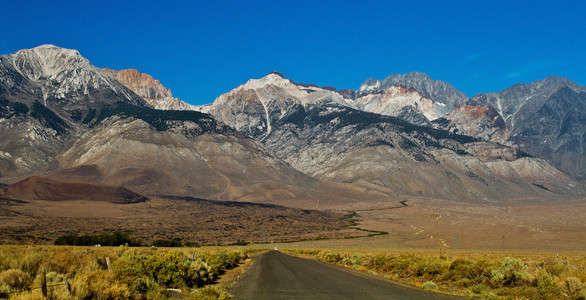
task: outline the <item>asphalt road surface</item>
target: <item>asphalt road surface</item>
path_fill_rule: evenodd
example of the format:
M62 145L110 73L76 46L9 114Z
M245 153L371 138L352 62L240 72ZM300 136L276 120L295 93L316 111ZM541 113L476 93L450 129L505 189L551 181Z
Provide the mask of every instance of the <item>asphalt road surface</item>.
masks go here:
M286 255L277 251L271 251L254 257L254 263L229 291L237 299L349 299L460 299L464 297L443 295L402 285L371 275L341 267L332 265L317 261Z

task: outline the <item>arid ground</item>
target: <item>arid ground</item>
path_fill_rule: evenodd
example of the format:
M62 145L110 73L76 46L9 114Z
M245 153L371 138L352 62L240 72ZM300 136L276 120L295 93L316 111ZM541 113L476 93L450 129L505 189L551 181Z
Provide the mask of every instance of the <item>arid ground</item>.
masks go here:
M354 219L359 220L359 227L364 229L388 232L390 234L362 238L325 241L309 241L287 245L292 247L349 248L373 249L421 248L437 249L443 243L450 249L471 249L505 251L582 251L586 249L586 202L582 200L541 201L534 199L521 199L504 204L483 203L468 203L418 198L401 198L405 206L398 201L383 203L355 205L350 209L358 214Z
M36 243L49 244L56 237L71 234L83 235L109 233L116 231L129 232L132 237L147 243L160 239L180 238L184 242L204 244L228 244L240 241L249 242L267 242L301 240L305 239L338 238L349 236L366 235L366 233L349 228L343 214L278 206L267 204L213 201L191 198L169 198L153 197L145 202L128 204L116 204L100 201L54 201L32 200L27 201L0 199L0 243L16 244Z

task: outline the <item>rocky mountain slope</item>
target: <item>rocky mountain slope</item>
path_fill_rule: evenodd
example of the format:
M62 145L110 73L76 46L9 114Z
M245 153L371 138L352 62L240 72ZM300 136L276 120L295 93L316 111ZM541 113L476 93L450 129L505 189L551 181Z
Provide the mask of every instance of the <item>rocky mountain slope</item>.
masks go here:
M432 121L445 116L445 112L441 110L442 105L438 103L437 105L430 99L424 96L414 89L398 85L390 87L383 92L366 94L356 99L355 104L356 108L368 112L397 117L404 120L417 125L421 125L433 127Z
M260 142L271 152L305 174L322 179L343 182L350 182L376 190L396 193L453 199L470 199L494 201L510 197L534 195L551 191L571 192L572 186L567 185L571 180L542 160L530 157L515 149L484 142L469 137L456 135L444 131L414 125L393 117L370 113L355 109L354 102L328 89L296 84L278 74L272 73L258 80L251 80L217 99L209 108L209 112L217 119Z
M36 48L21 50L12 54L0 56L0 176L31 173L46 169L57 167L58 163L55 158L62 150L67 147L79 132L79 129L91 123L101 109L120 101L140 107L149 105L133 92L91 64L75 50L65 49L50 45L44 45Z
M130 89L143 99L147 101L152 108L163 110L195 110L195 106L189 104L177 98L173 97L172 92L161 84L159 80L156 80L151 76L134 69L127 69L118 71L107 68L103 68L104 72L108 74L121 83Z
M494 138L513 131L500 116L501 112L478 100L463 103L462 95L450 86L419 73L389 77L383 81L368 82L357 92L295 83L277 73L254 79L219 97L210 105L179 110L159 110L154 108L172 108L172 93L151 77L134 70L113 71L96 68L76 51L45 45L0 57L0 180L5 183L14 183L32 175L41 175L48 180L68 183L71 179L100 186L121 186L143 195L179 195L215 199L275 202L304 207L322 207L361 201L377 201L403 195L489 202L528 197L549 197L580 192L577 183L544 161L517 149L433 128L448 125L467 133L474 125L478 130L474 135ZM462 116L450 119L449 111L453 106ZM566 92L578 98L583 94L573 90ZM423 126L414 125L399 118L406 119Z
M47 45L0 57L0 180L5 183L13 183L32 175L40 175L59 182L77 181L110 186L122 186L144 195L157 194L184 195L217 199L264 201L299 200L291 205L315 205L315 198L325 193L324 200L333 199L342 185L323 182L301 173L262 148L255 142L214 119L209 115L193 111L156 110L138 95L102 70L93 66L76 51Z
M451 111L468 100L467 96L446 82L431 79L426 73L414 72L404 74L392 74L387 76L383 81L371 78L365 81L357 91L357 99L361 98L368 95L374 95L379 94L384 95L391 89L391 95L387 95L386 98L404 97L404 95L398 94L392 90L402 87L410 93L409 97L415 97L424 98L427 104L422 107L415 106L416 110L426 114L428 118L435 119L439 117L444 117ZM433 110L433 115L428 114ZM430 100L432 105L430 107L429 102Z
M484 140L510 145L507 140L509 136L509 132L505 122L502 117L496 109L489 105L474 104L474 101L469 101L453 110L447 117L447 122L443 124L438 124L442 128L449 130L452 132L468 135L480 138Z
M519 84L498 93L479 94L470 99L445 82L431 80L427 75L420 73L411 73L402 75L390 75L383 81L372 79L366 80L356 93L355 107L365 111L397 117L412 123L476 137L481 139L517 147L530 154L547 160L555 166L579 180L585 177L586 153L583 146L586 134L584 100L585 87L580 86L566 78L551 77L528 84Z
M495 108L504 120L508 131L507 141L519 147L532 155L544 158L560 169L579 178L586 178L586 149L584 145L586 141L586 87L580 86L566 78L551 77L528 84L519 84L498 93L493 93L476 95L469 101L482 105Z

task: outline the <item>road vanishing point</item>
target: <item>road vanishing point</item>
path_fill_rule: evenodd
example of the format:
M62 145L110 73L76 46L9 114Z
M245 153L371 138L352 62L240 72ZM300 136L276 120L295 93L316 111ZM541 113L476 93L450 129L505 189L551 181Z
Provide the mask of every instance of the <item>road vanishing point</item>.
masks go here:
M421 300L434 299L466 299L463 297L439 294L399 284L368 274L314 260L286 255L278 251L271 251L253 257L253 264L228 292L233 295L235 299L253 299L257 300L268 299L407 299Z

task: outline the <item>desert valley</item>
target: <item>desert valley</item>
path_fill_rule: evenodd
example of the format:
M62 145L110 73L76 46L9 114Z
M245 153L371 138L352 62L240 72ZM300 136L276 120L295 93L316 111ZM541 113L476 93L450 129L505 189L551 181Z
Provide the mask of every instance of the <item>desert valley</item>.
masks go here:
M553 76L530 83L518 84L502 91L468 97L448 83L430 78L425 73L392 74L382 80L369 78L356 90L298 83L275 71L243 83L206 105L191 105L175 97L160 81L135 69L117 70L96 67L78 51L49 44L0 56L0 244L53 245L60 237L105 235L123 231L144 246L166 240L194 246L248 245L259 248L286 247L302 253L306 249L368 249L372 251L411 251L436 252L439 247L455 254L482 251L501 253L582 253L586 248L586 88L567 79Z

